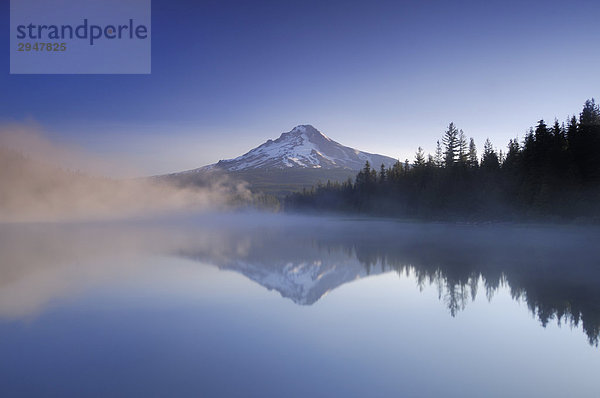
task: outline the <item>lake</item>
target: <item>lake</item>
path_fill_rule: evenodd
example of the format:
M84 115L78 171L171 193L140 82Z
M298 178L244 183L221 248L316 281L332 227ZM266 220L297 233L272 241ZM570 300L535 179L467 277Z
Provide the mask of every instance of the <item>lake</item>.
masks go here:
M247 214L183 216L169 219L95 223L0 225L0 395L4 397L422 397L599 397L600 364L600 227L585 226L466 225L400 222L396 221Z

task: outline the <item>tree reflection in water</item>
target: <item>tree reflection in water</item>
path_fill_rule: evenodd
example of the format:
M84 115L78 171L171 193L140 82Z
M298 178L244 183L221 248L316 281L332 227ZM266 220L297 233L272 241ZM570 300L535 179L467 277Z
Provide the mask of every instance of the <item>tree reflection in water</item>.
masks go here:
M123 275L144 272L143 263L130 260L135 256L170 255L194 259L238 272L301 305L310 305L338 286L375 273L392 272L413 274L420 288L436 285L440 296L453 317L479 295L481 286L489 300L501 286L507 286L513 299L523 301L543 326L554 320L561 324L581 325L592 345L598 345L600 332L600 238L600 228L594 227L424 224L366 220L322 220L309 218L232 216L228 220L196 221L107 225L58 225L2 226L0 237L0 317L26 316L36 312L55 297L61 297L82 289L93 281L119 280Z

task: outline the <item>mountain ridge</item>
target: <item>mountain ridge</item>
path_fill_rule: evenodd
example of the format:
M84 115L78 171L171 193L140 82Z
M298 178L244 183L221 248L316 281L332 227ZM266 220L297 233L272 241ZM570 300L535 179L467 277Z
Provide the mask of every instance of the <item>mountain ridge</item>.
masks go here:
M395 163L396 159L387 156L361 151L341 144L333 140L309 124L296 126L292 130L282 133L278 139L270 139L242 155L232 159L219 160L217 163L188 171L192 172L200 169L220 169L232 172L258 168L267 169L311 168L316 169L344 169L359 171L368 160L374 167L383 164L388 168Z
M382 164L386 167L391 167L397 160L387 156L365 152L343 145L324 134L309 124L295 126L292 130L282 133L277 139L269 139L260 145L235 158L221 160L216 163L190 170L170 174L162 177L174 178L190 183L198 183L209 174L224 174L235 179L247 182L252 190L282 196L329 181L343 181L354 178L358 171L362 169L367 161L371 163L372 167L377 168Z

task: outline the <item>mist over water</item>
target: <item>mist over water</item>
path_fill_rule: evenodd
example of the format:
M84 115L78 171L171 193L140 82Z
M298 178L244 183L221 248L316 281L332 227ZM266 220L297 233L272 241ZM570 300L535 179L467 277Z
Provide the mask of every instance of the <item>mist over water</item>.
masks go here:
M128 174L125 161L103 159L66 144L56 144L47 139L40 130L31 126L12 125L0 127L0 222L23 222L119 219L131 217L144 217L186 211L222 211L240 203L249 202L253 197L244 183L232 180L223 175L208 179L201 185L180 185L164 179L150 178L104 178L102 173L109 173L119 166L122 173Z

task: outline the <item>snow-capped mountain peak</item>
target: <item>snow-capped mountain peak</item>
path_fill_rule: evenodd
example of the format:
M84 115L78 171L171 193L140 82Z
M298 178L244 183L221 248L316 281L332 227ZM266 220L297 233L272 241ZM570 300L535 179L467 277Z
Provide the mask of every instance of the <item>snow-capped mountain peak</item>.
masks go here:
M277 169L299 168L326 169L341 169L358 170L362 168L367 160L374 165L384 164L390 167L396 160L392 158L368 153L344 146L326 136L311 125L301 125L294 127L291 131L282 133L280 137L274 140L270 139L243 155L233 159L219 161L214 167L229 171L240 171L250 169L266 168Z
M328 141L332 141L331 139L311 125L299 125L295 127L289 132L283 133L279 138L290 136L288 135L295 136L305 136L302 138L311 139L324 139Z

